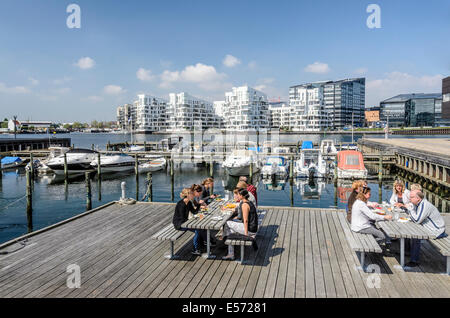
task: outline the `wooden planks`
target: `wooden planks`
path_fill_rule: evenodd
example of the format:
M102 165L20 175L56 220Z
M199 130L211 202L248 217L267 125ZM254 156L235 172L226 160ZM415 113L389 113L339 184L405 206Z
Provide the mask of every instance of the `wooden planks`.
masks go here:
M343 217L344 213L329 209L313 209L282 207L259 207L266 212L257 237L258 251L247 248L245 264L221 260L221 256L226 254L226 248L221 241L215 251L218 259L207 259L190 255L192 233L187 233L176 241L178 260L169 260L163 257L167 252L170 242L151 239L155 234L168 233L175 204L139 203L132 206L121 206L114 204L45 232L30 237L27 247L14 253L0 256L0 297L145 297L238 298L267 297L271 298L314 297L341 298L352 297L450 297L450 276L441 274L445 269L444 259L439 250L447 251L449 244L448 239L425 242L422 249L423 263L414 271L399 271L397 258L384 257L376 253L366 256L367 263L380 269L380 288L372 288L368 283L372 274L357 270L359 263L353 248L359 245L362 249L377 250L372 241L366 237L355 237L353 246L347 241L348 225ZM80 289L69 289L66 285L66 268L67 264L79 264L82 271L82 285ZM422 234L414 228L409 226L406 231L413 238ZM18 246L10 245L4 249L13 251ZM388 224L393 232L395 224Z

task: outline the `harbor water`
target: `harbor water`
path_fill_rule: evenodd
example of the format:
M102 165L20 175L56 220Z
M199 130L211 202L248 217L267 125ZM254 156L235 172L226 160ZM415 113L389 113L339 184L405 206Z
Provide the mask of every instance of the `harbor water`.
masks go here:
M25 169L21 168L4 172L0 182L0 243L7 241L77 215L86 211L86 192L84 176L70 178L69 182L49 176L37 177L33 184L33 208L32 215L26 215L26 182ZM307 180L295 179L292 183L288 180L264 180L257 173L253 179L258 191L258 205L263 206L285 206L323 208L345 208L350 189L351 183L339 183L335 185L332 180ZM209 177L209 167L176 163L174 171L173 182L169 170L160 170L152 174L153 202L177 202L182 189ZM103 174L100 189L97 176L92 175L92 209L114 200L118 200L121 195L121 183L126 181L126 197L142 200L147 190L146 174L140 174L137 188L134 170L127 173ZM130 135L112 134L72 134L63 135L58 133L57 137L69 137L76 147L90 148L93 143L97 149L105 149L108 141L112 143L130 141ZM237 178L228 176L219 164L214 164L214 192L230 197L237 182ZM368 180L372 191L371 201L388 201L392 193L392 180L387 180L380 183ZM311 135L291 135L280 137L280 142L295 142L299 140L314 140ZM135 138L139 141L155 141L168 137L164 135L139 135ZM327 137L325 138L345 142L351 142L351 135ZM32 138L33 135L22 135L17 138ZM323 139L324 135L316 135L317 142ZM355 134L355 141L362 136Z

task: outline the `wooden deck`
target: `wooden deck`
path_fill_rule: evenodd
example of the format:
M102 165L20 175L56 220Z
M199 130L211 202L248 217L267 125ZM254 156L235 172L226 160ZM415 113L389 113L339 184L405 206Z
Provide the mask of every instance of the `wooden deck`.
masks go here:
M376 282L376 277L358 269L359 263L356 255L350 248L338 218L338 211L281 207L260 207L268 210L258 239L259 249L255 252L249 247L246 251L246 264L195 257L190 254L192 233L184 235L175 243L175 251L181 258L177 260L168 260L163 256L169 252L169 242L151 240L151 236L171 221L175 204L146 203L124 206L115 203L28 238L25 247L17 243L1 248L0 252L18 250L12 253L0 256L0 297L166 297L239 298L266 297L277 298L292 297L367 298L390 297L450 297L450 276L441 274L445 271L444 258L427 243L422 248L422 264L415 272L399 270L399 257L384 257L380 255L367 255L365 263L377 265L381 270L379 288L371 288ZM66 282L70 274L65 271L70 264L77 264L81 269L81 288L71 289L67 287ZM227 252L221 243L212 252L222 257Z

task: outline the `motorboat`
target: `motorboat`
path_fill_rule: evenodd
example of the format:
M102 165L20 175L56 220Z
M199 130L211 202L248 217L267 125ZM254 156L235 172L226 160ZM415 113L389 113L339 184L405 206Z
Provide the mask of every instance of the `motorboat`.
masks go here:
M283 178L288 174L288 163L285 157L281 156L271 156L267 157L264 165L261 170L261 175L262 173L263 178L269 177L273 175Z
M358 145L354 143L347 143L349 144L344 144L342 145L340 150L354 150L359 151Z
M54 171L47 165L48 161L49 161L57 157L62 156L70 150L72 148L68 147L53 146L48 148L50 152L48 157L44 159L38 159L33 162L34 168L36 172L40 175L50 174Z
M95 160L98 156L98 152L93 150L87 149L77 148L69 150L65 153L67 160L67 169L69 174L77 173L81 173L85 171L92 170L91 162ZM55 174L64 174L64 155L61 155L48 161L46 165L53 170Z
M302 150L300 154L300 158L295 162L294 169L295 173L297 177L304 177L315 178L313 177L321 178L326 176L327 170L327 165L321 153L320 149L315 149L307 148Z
M354 150L344 150L338 152L337 159L338 164L337 169L338 179L363 179L367 178L368 172L364 165L363 156L361 152Z
M247 141L243 142L238 142L235 147L232 151L230 155L228 155L222 165L223 168L226 169L227 173L232 176L242 176L250 174L250 165L252 165L252 172L255 173L260 171L260 164L259 153L261 150L255 143Z
M163 157L159 157L161 158L156 158L145 162L140 164L139 163L138 169L139 167L139 172L143 173L157 171L163 169L167 163L165 158Z
M24 163L24 161L19 157L12 156L8 156L1 159L1 169L12 169L17 168L23 165Z
M115 172L129 171L135 169L135 158L126 154L121 153L117 154L110 153L108 154L104 154L100 156L100 165L102 173ZM98 169L98 155L90 164L93 169Z
M320 149L322 153L322 155L333 156L337 155L337 149L333 140L327 140L325 139L321 141Z
M145 147L143 146L135 145L131 145L128 150L130 152L143 152L145 151Z

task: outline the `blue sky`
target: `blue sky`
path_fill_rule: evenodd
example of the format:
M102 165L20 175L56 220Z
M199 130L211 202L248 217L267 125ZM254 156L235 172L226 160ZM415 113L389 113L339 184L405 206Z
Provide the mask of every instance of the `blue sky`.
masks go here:
M185 91L212 101L224 99L224 92L235 86L247 84L263 91L271 98L287 100L289 86L312 81L331 80L362 76L366 77L366 96L367 106L377 105L380 100L402 93L417 92L441 92L441 78L450 75L450 1L363 1L359 0L277 1L248 0L206 1L197 0L171 1L126 1L1 0L0 5L0 118L18 115L20 119L49 120L61 122L101 120L114 120L116 106L133 101L138 93L146 93L165 98L172 92ZM73 2L81 7L81 29L68 29L66 8ZM370 15L365 9L373 2L381 7L381 29L369 29L365 22Z

